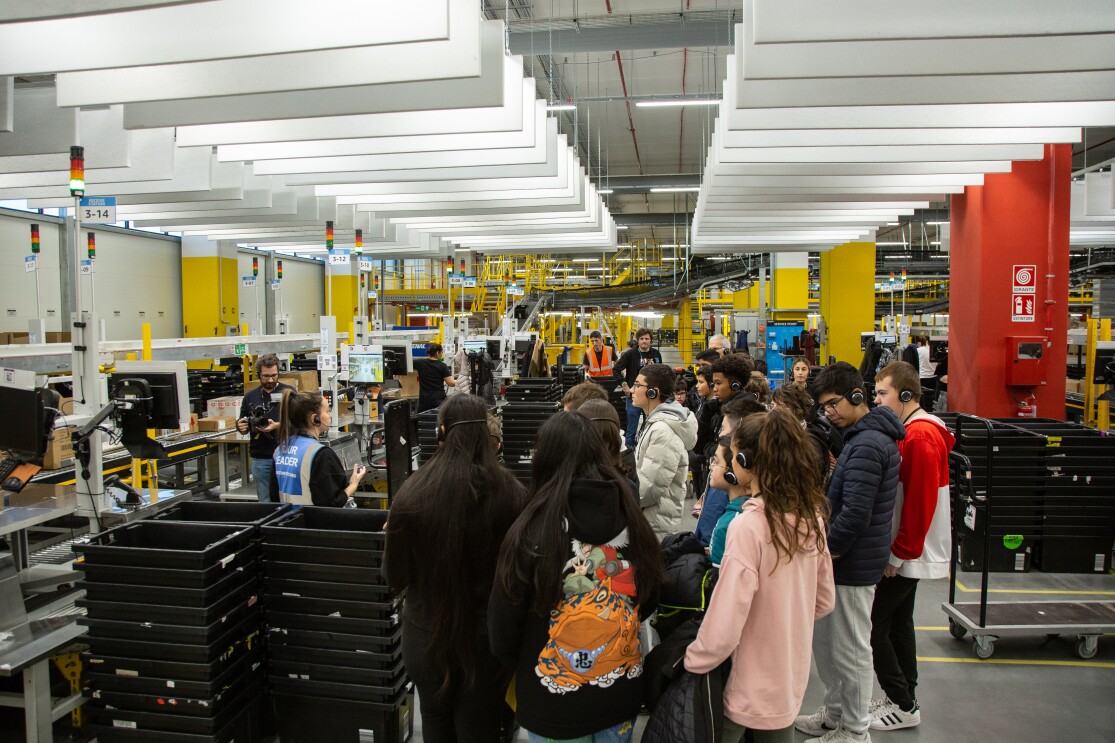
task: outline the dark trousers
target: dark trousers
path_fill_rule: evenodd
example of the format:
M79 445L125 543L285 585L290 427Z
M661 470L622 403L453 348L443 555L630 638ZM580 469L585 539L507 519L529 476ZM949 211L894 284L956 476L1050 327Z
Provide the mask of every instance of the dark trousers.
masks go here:
M438 694L445 677L430 663L427 653L429 635L425 630L404 621L402 641L402 652L405 668L417 691L422 722L422 739L428 743L491 743L500 739L505 696L510 675L491 654L486 633L479 633L474 646L475 667L473 684L465 684L463 671L454 660L452 650L449 659L452 681L444 693Z
M929 378L921 378L920 382L922 389L922 393L920 399L920 404L923 409L927 411L932 411L934 402L936 395L936 389L937 381L934 376Z
M876 588L871 615L872 626L871 639L874 669L880 685L890 700L907 712L913 708L917 683L917 655L913 614L918 580L899 576L883 578Z

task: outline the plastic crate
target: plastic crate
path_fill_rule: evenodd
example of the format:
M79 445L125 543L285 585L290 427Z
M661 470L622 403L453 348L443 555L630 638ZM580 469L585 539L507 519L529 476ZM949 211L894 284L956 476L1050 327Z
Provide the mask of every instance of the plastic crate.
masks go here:
M287 645L273 643L268 645L268 657L271 662L279 661L295 663L315 663L333 666L344 666L365 669L388 670L394 668L401 660L401 647L397 646L391 651L384 653L354 652L347 650L330 650L319 648L307 648L294 645Z
M85 581L166 588L206 589L235 572L256 572L259 567L258 563L259 547L257 543L252 544L202 570L128 565L126 569L121 569L119 565L84 562L75 563L74 569L83 573Z
M351 684L282 677L271 674L269 678L269 684L274 694L303 694L307 696L389 705L403 693L409 683L404 674L382 686L372 686L364 684Z
M387 619L398 613L399 609L395 603L377 603L328 599L317 597L303 597L271 594L264 597L264 603L267 610L275 612L360 619Z
M216 581L203 588L182 588L152 585L141 585L95 581L77 581L74 585L85 590L87 599L94 601L107 601L181 607L194 607L198 608L210 606L238 590L259 580L257 570L234 570L226 574L221 573Z
M1112 567L1112 557L1113 539L1109 537L1078 537L1074 538L1056 537L1044 537L1035 556L1035 564L1042 572L1085 574L1106 574Z
M152 520L203 523L214 523L234 525L249 525L258 529L267 523L275 520L290 512L293 508L292 504L251 502L229 502L196 500L182 502L152 516Z
M348 583L366 585L386 586L386 581L380 568L307 564L295 562L267 561L263 566L265 580L275 579L306 581L319 581L338 584Z
M86 697L109 708L177 716L200 717L211 717L224 713L232 702L240 703L243 693L253 687L259 688L263 679L262 665L259 670L242 674L230 680L228 685L218 690L211 697L193 697L179 694L176 689L167 688L157 692L126 692L95 687L87 687L84 691Z
M332 583L328 582L286 579L268 575L263 582L263 591L265 596L278 595L332 599L344 601L361 601L381 604L385 603L398 604L402 597L396 596L387 586L359 583Z
M388 518L388 511L369 509L345 509L305 506L263 527L264 545L283 545L383 552L386 537L383 530Z
M130 603L113 600L96 600L88 598L76 599L75 605L86 609L88 618L134 623L141 618L143 624L152 623L172 624L176 626L204 627L225 621L234 621L246 610L259 602L259 580L250 580L240 584L216 599L209 606L195 607L173 606L143 603ZM137 632L135 636L141 636L143 632Z
M92 536L88 542L78 542L73 545L74 551L81 553L87 563L200 570L236 560L236 553L248 546L253 531L251 527L227 525L179 523L142 520L115 528Z
M105 636L101 637L87 636L84 641L92 648L93 655L159 660L170 662L208 664L242 652L256 641L260 632L260 622L258 614L248 617L238 625L230 628L213 642L205 644L195 644L178 641L167 642Z
M88 670L87 678L94 688L132 693L150 694L163 693L170 690L179 695L197 698L211 697L240 677L263 665L263 642L257 642L252 649L234 653L225 658L206 664L169 663L161 660L146 660L89 655L84 658Z
M401 633L397 630L389 635L357 635L323 631L298 629L277 625L267 624L266 629L267 647L270 649L277 645L285 645L295 647L363 653L388 654L399 648L401 644Z
M227 613L206 624L191 625L187 624L171 624L145 620L141 621L131 621L115 619L100 619L93 616L78 617L75 623L88 627L88 638L108 638L131 639L148 642L201 645L210 644L244 621L259 620L258 597L253 594L250 598L240 601ZM152 607L137 605L134 617L145 617Z
M258 701L258 691L246 690L224 703L222 711L212 715L198 717L107 707L91 701L84 706L92 723L147 733L149 740L162 740L162 733L215 736L221 733L252 705Z
M371 636L385 635L394 631L400 624L397 614L385 619L372 619L314 615L273 611L268 607L265 613L267 627L282 627L288 629Z
M309 697L298 693L290 694L273 692L272 696L279 738L284 743L319 743L324 740L333 743L365 743L370 740L379 743L406 743L413 734L413 696L404 692L389 704L366 703Z
M391 668L371 668L348 666L334 666L322 663L291 662L271 658L268 663L269 673L273 676L313 681L344 684L353 684L367 686L384 686L393 683L405 674L401 658Z

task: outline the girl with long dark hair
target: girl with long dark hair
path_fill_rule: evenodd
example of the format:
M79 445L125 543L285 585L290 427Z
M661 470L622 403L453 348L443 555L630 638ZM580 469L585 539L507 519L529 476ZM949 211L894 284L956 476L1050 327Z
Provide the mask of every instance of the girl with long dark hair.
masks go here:
M747 728L754 730L756 743L793 743L793 725L808 683L814 620L831 612L836 602L831 557L826 551L825 522L827 503L820 486L814 452L799 421L782 408L768 414L747 416L732 433L730 465L735 479L748 485L751 497L729 527L718 583L696 639L687 650L684 666L693 673L707 673L731 657L733 665L724 690L724 743L738 743Z
M509 675L491 653L487 633L486 611L501 541L522 508L526 490L498 460L489 432L485 401L471 394L450 397L439 410L438 429L439 447L434 456L406 481L392 502L386 530L385 574L392 589L405 591L402 646L404 665L418 692L424 739L432 742L489 743L500 739L500 723Z
M302 505L341 507L354 505L351 501L365 472L365 467L357 462L349 475L335 451L320 442L319 437L329 429L331 424L331 409L328 401L319 392L296 392L288 390L283 393L278 432L278 445L273 455L275 475L270 481L271 500Z
M607 456L621 473L626 478L638 489L638 476L633 449L626 449L620 426L619 416L612 404L605 400L588 400L575 411L590 421L601 439Z
M533 462L530 500L504 540L489 608L489 634L496 657L516 670L517 717L533 741L583 739L623 742L630 740L643 695L642 660L638 636L639 622L653 612L664 573L657 540L641 511L635 491L614 465L591 423L579 414L558 413L540 428Z

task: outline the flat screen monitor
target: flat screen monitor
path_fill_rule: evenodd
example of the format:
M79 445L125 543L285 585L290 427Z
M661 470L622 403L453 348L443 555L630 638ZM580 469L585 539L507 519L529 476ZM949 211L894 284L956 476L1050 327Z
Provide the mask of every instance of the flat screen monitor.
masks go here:
M146 428L173 429L181 430L189 425L189 415L188 386L185 361L146 361L130 362L117 362L115 371L109 376L108 385L110 398L114 399L131 397L138 398L145 394L142 384L128 384L127 380L141 380L150 388L151 401L141 407L146 409L149 419L146 424Z
M486 340L481 339L479 340L468 340L464 341L464 347L467 352L471 352L480 353L488 351L488 344Z
M390 368L391 377L404 375L413 371L412 354L409 344L400 344L388 345L384 344L383 350L385 365Z
M32 459L40 459L45 453L49 429L47 425L46 396L51 393L44 389L22 389L0 385L0 410L4 411L6 423L0 427L0 449L9 451L14 455ZM50 421L53 422L53 415L49 415Z
M515 338L515 351L519 354L530 354L534 347L535 341L531 338Z
M354 384L378 384L384 382L384 353L354 354L349 353L348 358L348 381Z
M493 359L498 361L502 355L501 342L498 340L487 340L487 351L489 356Z

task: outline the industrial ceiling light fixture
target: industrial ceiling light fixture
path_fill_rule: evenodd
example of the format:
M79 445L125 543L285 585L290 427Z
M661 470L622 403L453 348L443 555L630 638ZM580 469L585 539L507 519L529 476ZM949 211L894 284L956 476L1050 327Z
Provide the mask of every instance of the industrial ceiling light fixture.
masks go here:
M699 192L701 187L652 187L650 190L651 193L672 193L695 192Z
M648 100L644 100L636 102L636 107L666 107L689 106L707 106L718 105L721 101L716 98L690 98L676 97L674 98L665 98Z
M570 103L556 103L547 105L547 111L575 111L578 107L574 104Z

